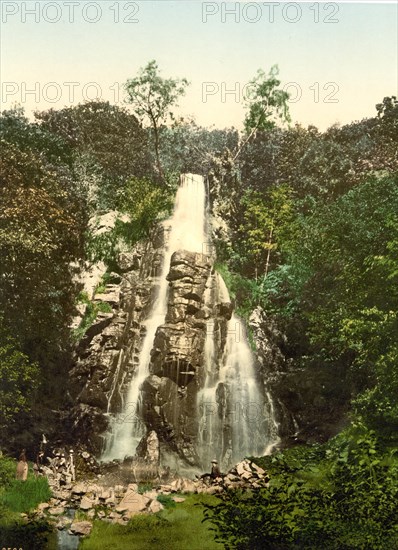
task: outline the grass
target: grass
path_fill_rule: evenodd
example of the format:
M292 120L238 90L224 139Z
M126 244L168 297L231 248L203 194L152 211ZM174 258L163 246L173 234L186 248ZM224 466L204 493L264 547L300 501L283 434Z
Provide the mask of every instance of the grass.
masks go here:
M131 519L126 526L95 521L91 535L81 543L79 550L150 550L156 548L163 550L221 550L223 546L215 542L208 524L202 523L203 517L203 508L199 505L203 503L215 504L218 500L216 497L208 495L185 495L186 500L175 507L165 509L154 515L138 515Z
M47 501L51 496L51 492L48 485L47 478L44 477L32 478L28 478L26 481L14 480L5 490L0 496L0 503L13 512L22 513L26 513L35 508L36 508L39 503Z
M105 302L93 302L89 300L87 301L82 300L81 304L82 303L86 303L87 307L83 317L79 325L73 332L73 336L76 342L77 341L83 338L86 332L91 326L94 322L99 312L106 313L112 313L112 308L109 303Z
M36 479L31 472L25 482L15 479L16 461L7 457L0 457L0 548L20 548L32 550L48 550L56 548L54 539L55 535L46 521L35 521L27 524L21 520L20 513L27 513L37 507L38 503L47 501L51 495L47 479L42 477Z

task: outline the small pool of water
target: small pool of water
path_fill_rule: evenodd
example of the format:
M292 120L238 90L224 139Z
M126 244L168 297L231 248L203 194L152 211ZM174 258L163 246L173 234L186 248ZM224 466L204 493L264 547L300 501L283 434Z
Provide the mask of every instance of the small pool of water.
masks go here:
M77 550L79 545L80 540L79 536L69 534L69 527L67 527L62 530L57 530L57 550ZM64 515L69 518L73 520L75 514L75 510L71 509L67 509Z

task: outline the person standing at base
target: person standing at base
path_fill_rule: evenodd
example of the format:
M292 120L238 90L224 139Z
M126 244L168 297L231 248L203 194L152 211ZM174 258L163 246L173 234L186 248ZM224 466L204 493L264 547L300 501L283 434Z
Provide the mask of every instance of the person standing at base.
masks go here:
M23 449L20 455L19 460L17 464L16 477L16 479L24 481L26 481L28 473L28 464L25 452L25 449Z
M213 459L215 460L212 460L212 465L211 474L210 474L213 479L215 479L219 477L221 477L221 472L219 468L217 460Z

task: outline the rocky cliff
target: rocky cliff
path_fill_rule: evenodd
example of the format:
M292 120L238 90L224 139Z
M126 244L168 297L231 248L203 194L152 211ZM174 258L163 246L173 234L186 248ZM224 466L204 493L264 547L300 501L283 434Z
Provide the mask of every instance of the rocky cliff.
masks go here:
M71 440L77 443L81 442L92 452L99 454L103 447L103 434L107 428L109 418L108 414L120 412L122 405L121 398L131 379L137 364L145 330L141 323L146 318L156 295L156 277L158 276L164 250L164 227L160 226L153 239L138 243L130 253L122 253L119 258L119 274L113 274L112 283L107 285L105 292L94 296L95 301L108 303L111 307L111 313L98 313L93 325L89 328L77 347L75 364L70 373L70 391L75 404L65 418L69 425Z
M232 312L232 305L221 301L216 290L216 276L212 267L213 258L209 255L181 250L173 254L167 278L169 283L166 319L157 329L152 349L148 375L142 386L139 415L143 420L147 429L157 432L162 448L176 453L191 465L198 464L199 419L197 409L197 396L205 381L206 373L204 350L210 319L216 347L216 361L220 361L225 344L226 326ZM70 374L72 398L76 401L68 415L71 441L83 444L98 456L104 448L104 438L111 416L121 412L123 397L136 370L145 332L143 323L151 311L158 289L158 279L166 235L162 226L152 240L138 245L128 254L122 254L119 259L120 274L112 274L112 283L107 285L104 293L95 295L95 300L108 303L113 310L109 313L99 313L94 323L87 331L76 351L76 363Z

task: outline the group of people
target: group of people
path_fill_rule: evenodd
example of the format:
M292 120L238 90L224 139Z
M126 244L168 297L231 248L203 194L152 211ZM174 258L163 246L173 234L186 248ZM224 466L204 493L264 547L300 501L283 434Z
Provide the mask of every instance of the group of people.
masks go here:
M44 434L43 434L39 452L36 457L36 461L33 465L33 471L36 477L42 475L48 475L52 477L60 484L70 483L71 481L75 481L75 474L74 453L73 449L70 450L68 460L65 456L65 453L61 451L55 451L53 458L45 455L45 448L47 441ZM16 470L16 479L23 481L27 480L29 468L25 449L23 449L19 457ZM43 464L45 459L46 459L48 465Z

